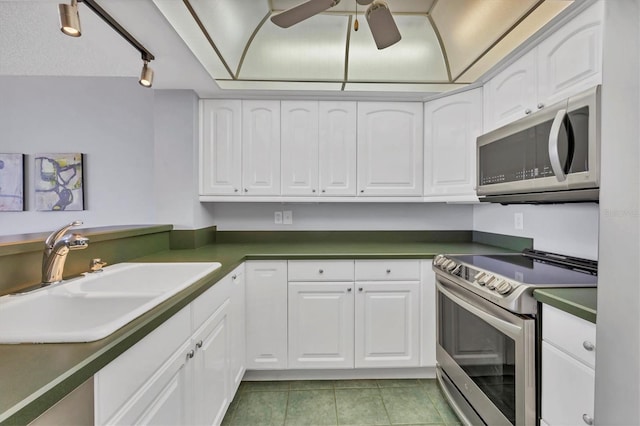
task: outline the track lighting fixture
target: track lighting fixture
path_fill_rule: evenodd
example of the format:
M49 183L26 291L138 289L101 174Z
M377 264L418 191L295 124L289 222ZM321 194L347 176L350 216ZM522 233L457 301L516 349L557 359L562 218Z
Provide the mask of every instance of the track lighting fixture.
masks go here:
M153 69L148 66L148 61L146 60L145 59L144 63L139 81L139 84L145 87L149 88L152 86L153 80Z
M78 10L77 0L72 0L70 4L58 4L61 29L62 32L67 35L73 37L81 37L81 30L79 17Z
M139 51L144 62L139 82L143 87L151 87L153 82L153 71L148 65L149 62L155 59L154 55L150 52L130 34L111 16L97 4L95 0L71 0L71 4L59 4L59 9L61 29L65 34L75 37L81 36L80 23L78 11L78 3L83 3L106 23L123 38Z

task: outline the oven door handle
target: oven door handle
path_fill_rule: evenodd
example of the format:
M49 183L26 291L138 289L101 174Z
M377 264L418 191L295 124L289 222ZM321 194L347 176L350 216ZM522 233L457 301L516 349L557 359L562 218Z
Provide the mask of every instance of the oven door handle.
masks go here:
M475 306L471 303L447 289L440 284L438 286L438 291L466 310L477 316L503 333L512 337L516 337L520 335L522 331L521 327L498 318Z

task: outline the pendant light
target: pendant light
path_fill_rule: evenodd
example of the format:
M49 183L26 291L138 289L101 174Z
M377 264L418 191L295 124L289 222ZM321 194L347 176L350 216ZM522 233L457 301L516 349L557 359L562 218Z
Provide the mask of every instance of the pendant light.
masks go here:
M61 30L65 34L72 37L80 37L81 35L80 19L79 18L77 0L72 0L70 4L58 4Z

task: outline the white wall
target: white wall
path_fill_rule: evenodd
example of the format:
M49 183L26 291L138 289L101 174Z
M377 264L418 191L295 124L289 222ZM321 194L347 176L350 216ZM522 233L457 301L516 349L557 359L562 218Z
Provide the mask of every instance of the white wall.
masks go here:
M498 204L476 205L473 212L474 221L473 230L512 235L534 238L534 248L542 250L591 259L598 259L598 234L599 206L593 202L584 204L576 204L504 206ZM523 213L523 230L516 230L514 226L514 216L516 212Z
M155 223L155 200L153 190L153 106L154 92L140 87L134 78L25 77L1 77L0 84L0 152L27 153L27 167L25 171L27 212L0 212L0 235L45 231L77 219L84 221L85 226L148 223ZM85 212L34 212L34 153L80 152L85 154Z
M385 204L381 203L371 204L304 204L270 203L208 203L206 209L214 216L218 230L471 230L473 225L473 207L466 205L424 204ZM274 225L274 211L291 210L293 214L293 225Z
M157 205L157 222L173 224L176 229L190 229L207 227L216 223L207 208L198 201L198 163L199 127L198 98L194 92L183 90L163 90L155 92L154 124L155 134L155 193Z

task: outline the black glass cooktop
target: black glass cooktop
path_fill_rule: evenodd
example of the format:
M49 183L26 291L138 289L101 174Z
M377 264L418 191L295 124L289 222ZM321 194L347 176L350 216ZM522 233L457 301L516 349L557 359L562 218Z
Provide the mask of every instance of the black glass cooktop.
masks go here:
M469 255L451 256L452 259L471 265L480 271L491 272L514 280L521 283L533 285L537 287L570 285L575 286L593 287L597 286L597 275L539 261L522 254L503 254L501 255Z

